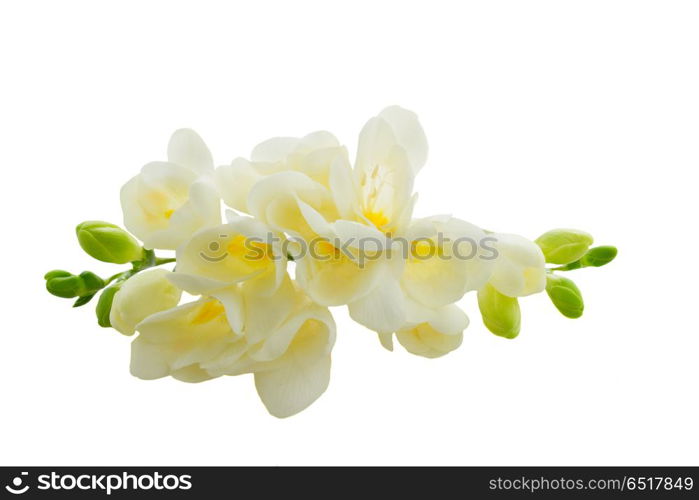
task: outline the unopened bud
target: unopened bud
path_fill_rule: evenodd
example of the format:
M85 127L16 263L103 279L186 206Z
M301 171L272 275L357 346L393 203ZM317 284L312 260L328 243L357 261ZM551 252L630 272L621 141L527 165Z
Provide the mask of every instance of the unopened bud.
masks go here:
M71 275L65 276L52 277L46 281L46 289L53 295L64 298L73 298L83 295L85 291L84 282L79 276Z
M584 267L601 267L611 262L617 256L617 249L613 246L598 246L590 249L581 259L581 265Z
M574 319L579 317L583 314L584 306L582 295L580 291L573 281L565 277L549 274L547 277L547 283L546 290L549 297L554 305L564 316Z
M83 250L95 259L105 262L121 264L140 260L143 256L143 249L136 239L120 227L103 221L87 221L78 225L76 229L78 240Z
M581 258L587 251L593 240L591 235L583 231L568 229L556 229L543 234L535 240L545 255L546 262L554 264L567 264L575 261Z
M48 272L44 275L44 279L47 280L54 278L72 276L72 273L62 270L53 270Z
M507 338L514 338L519 334L521 322L521 316L519 304L517 298L509 297L500 293L492 285L488 284L478 292L478 302L480 311L485 325L490 331L496 335Z
M110 317L113 301L116 294L119 291L120 285L116 284L104 289L99 298L96 308L96 314L99 326L104 327L111 327Z

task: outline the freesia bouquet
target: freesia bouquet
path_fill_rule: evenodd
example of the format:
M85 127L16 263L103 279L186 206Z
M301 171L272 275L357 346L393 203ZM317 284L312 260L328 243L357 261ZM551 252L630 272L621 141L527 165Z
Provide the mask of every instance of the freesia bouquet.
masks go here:
M584 312L581 293L573 282L558 272L605 265L617 255L614 246L591 247L592 237L583 231L560 229L547 232L534 241L512 234L491 232L449 215L413 219L415 178L427 159L427 140L415 114L394 105L368 121L361 132L353 165L346 150L330 132L315 132L301 138L272 138L254 148L249 159L240 158L216 169L208 147L194 131L183 129L172 134L167 150L167 161L150 162L120 189L125 229L106 222L86 221L77 226L77 239L85 252L101 261L132 266L105 279L87 270L77 275L59 269L45 274L47 291L57 296L76 299L74 306L83 306L99 294L96 310L99 325L132 337L138 331L131 348L131 374L144 380L169 376L185 382L199 382L225 375L253 374L258 394L272 416L288 417L310 406L328 387L336 326L327 307L347 305L351 319L377 333L381 345L392 351L394 338L410 353L435 359L459 347L469 318L456 304L468 291L475 291L484 325L496 335L513 339L520 332L520 308L518 298L546 291L554 305L566 317L577 318ZM155 250L175 250L175 256L157 256ZM181 304L182 292L196 297ZM222 221L221 200L228 208ZM172 271L160 266L174 264Z

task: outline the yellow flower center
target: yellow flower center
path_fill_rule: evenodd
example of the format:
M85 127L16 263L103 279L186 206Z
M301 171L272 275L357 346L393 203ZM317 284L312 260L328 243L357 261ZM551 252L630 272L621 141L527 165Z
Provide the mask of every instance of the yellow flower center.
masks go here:
M266 265L272 256L272 251L270 245L257 241L248 241L244 235L236 235L227 245L228 255L234 258L242 260L249 265Z
M435 253L434 245L429 242L424 240L421 240L413 244L414 253L416 257L425 258Z
M203 304L200 308L197 313L192 320L191 323L196 325L206 323L212 321L220 316L226 312L221 302L217 301L210 301Z
M444 247L438 245L436 241L421 239L412 242L411 247L411 256L421 261L427 260L434 257L444 258L447 254Z
M369 221L379 229L389 223L389 218L381 211L376 211L367 210L363 214Z
M323 257L329 256L338 255L339 249L338 249L328 241L318 241L316 246L316 250L319 255Z
M169 209L164 212L164 215L166 219L170 219L172 216L175 210L173 209Z

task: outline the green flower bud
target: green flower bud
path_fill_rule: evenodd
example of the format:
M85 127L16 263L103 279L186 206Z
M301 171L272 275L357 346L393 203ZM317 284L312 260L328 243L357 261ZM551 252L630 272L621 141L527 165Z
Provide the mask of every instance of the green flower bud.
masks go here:
M111 263L122 264L140 260L143 256L143 249L136 239L116 225L100 221L86 221L77 226L76 231L79 243L84 251L97 260Z
M53 270L48 272L44 275L44 279L47 280L52 279L50 278L65 277L72 276L72 273L62 270Z
M556 229L543 234L535 241L543 252L547 262L554 264L567 264L575 261L581 258L587 251L593 240L591 235L582 231L567 229Z
M485 325L490 331L496 335L510 339L515 338L519 334L521 322L521 316L519 304L517 299L499 293L492 285L488 284L478 292L478 302L480 311Z
M601 267L611 262L617 256L617 249L613 246L598 246L590 249L581 259L581 265L584 267Z
M90 292L94 292L104 288L105 284L104 280L90 271L84 271L79 276L83 281L86 291Z
M116 284L104 289L99 298L96 308L96 313L99 326L104 327L111 327L110 315L114 297L120 288L120 284Z
M54 295L65 298L81 297L93 294L105 286L104 280L95 274L89 271L85 271L76 276L66 271L60 270L55 270L45 274L47 290Z
M573 281L564 277L549 274L547 277L547 283L546 290L549 297L556 308L565 316L572 319L580 317L583 314L584 306L582 295L580 291Z
M52 277L46 281L46 289L53 295L64 298L72 298L80 296L86 292L84 283L81 277L73 275L65 276Z

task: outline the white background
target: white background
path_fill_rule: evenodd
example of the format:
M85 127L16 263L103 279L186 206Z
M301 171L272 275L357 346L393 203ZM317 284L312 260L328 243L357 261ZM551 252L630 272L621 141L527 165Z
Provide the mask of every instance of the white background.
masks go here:
M237 464L436 464L523 465L699 464L697 237L697 168L699 164L699 10L695 1L361 2L123 2L3 2L0 11L0 125L2 172L0 379L0 464L232 465ZM585 317L575 321L559 316L544 294L522 300L523 333L514 341L493 337L481 324L473 294L462 300L473 321L459 350L435 361L381 349L374 334L349 321L344 309L335 309L339 330L329 391L304 413L282 421L267 415L248 375L191 385L167 379L145 383L129 376L129 338L96 325L91 306L76 310L44 290L43 272L54 267L111 274L111 268L82 255L73 234L74 225L87 218L121 222L118 188L146 162L164 158L168 135L178 127L192 127L206 139L219 165L248 153L257 142L275 135L299 135L329 128L353 150L363 122L392 103L417 111L430 141L430 159L416 181L420 197L417 214L451 213L493 230L514 232L533 238L553 227L575 227L593 232L597 243L618 245L620 257L607 268L577 271L573 276L586 297Z

